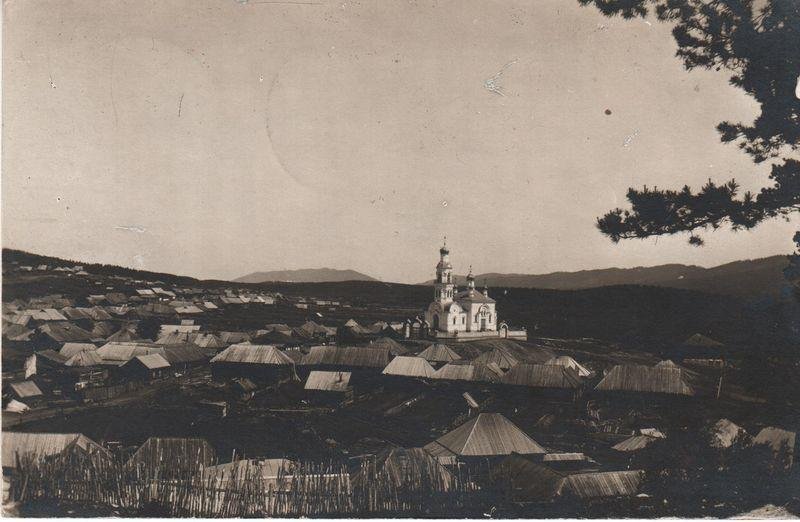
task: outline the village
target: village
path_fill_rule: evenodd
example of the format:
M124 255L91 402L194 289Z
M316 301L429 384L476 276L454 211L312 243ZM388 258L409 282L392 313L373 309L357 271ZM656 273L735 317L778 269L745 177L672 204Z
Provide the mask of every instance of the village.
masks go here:
M466 289L455 286L448 247L441 246L433 287L421 289L433 299L425 310L394 301L379 304L346 292L313 297L307 285L294 294L223 282L189 284L111 273L57 260L32 266L4 254L3 279L37 294L3 301L3 468L9 506L31 517L69 508L88 515L235 516L553 516L733 516L770 502L780 505L797 498L796 431L779 416L761 412L764 401L735 384L737 361L725 344L701 332L686 331L684 340L659 353L626 350L606 340L535 337L531 325L508 324L489 288L479 288L469 272Z

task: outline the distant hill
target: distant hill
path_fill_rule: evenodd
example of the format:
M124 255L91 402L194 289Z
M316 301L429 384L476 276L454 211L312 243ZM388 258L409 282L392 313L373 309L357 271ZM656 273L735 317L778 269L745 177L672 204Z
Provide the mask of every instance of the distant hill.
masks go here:
M476 284L481 287L484 283L492 287L521 288L535 288L559 290L575 290L620 285L642 285L694 290L709 293L747 297L765 294L777 295L786 283L782 272L788 262L786 256L773 256L768 258L738 261L711 268L705 268L693 265L669 264L650 267L639 267L627 269L615 268L601 269L572 272L556 272L542 275L489 273L476 275ZM465 285L465 276L457 275L456 280L457 284ZM423 284L433 284L432 280Z
M622 343L637 350L658 351L699 333L728 344L753 345L782 342L776 335L776 322L796 320L796 308L786 308L782 299L747 300L734 296L647 285L613 285L600 288L569 290L509 287L493 287L490 294L496 299L499 316L511 325L527 327L531 337L576 338L589 337ZM109 287L130 295L139 284L114 279L122 275L150 282L162 281L167 284L215 291L237 287L249 291L272 292L287 296L339 300L348 305L335 310L322 310L325 319L320 319L316 310L297 309L291 302L281 300L273 307L231 306L203 315L202 322L209 329L237 331L257 329L270 322L302 323L310 318L332 325L341 324L351 317L366 325L378 320L403 320L420 315L433 297L431 287L365 280L354 280L335 282L294 282L234 283L216 280L201 280L169 274L149 272L110 265L92 264L3 249L3 302L59 293L83 303L87 296ZM15 265L83 266L90 275L78 277L62 272L22 272L13 269ZM729 265L721 274L733 282L737 267L746 267L739 279L742 285L750 285L755 272L744 262Z
M305 269L255 272L245 276L235 279L234 282L247 283L280 282L295 282L302 283L325 282L360 281L378 281L377 279L353 270L342 270L326 268L320 268L318 269Z

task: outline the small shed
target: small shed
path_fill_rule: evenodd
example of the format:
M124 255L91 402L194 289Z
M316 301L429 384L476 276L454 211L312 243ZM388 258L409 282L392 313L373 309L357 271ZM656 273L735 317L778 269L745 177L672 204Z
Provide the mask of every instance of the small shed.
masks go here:
M320 403L340 403L352 399L353 393L353 388L350 383L351 376L351 372L336 371L312 371L307 378L304 389L309 400Z
M42 403L44 399L44 395L42 391L34 381L29 380L27 381L9 383L9 390L13 398L14 398L32 407Z
M168 377L171 369L170 364L161 354L151 354L149 355L140 355L136 356L121 366L120 370L125 375L132 380L149 381L161 379Z

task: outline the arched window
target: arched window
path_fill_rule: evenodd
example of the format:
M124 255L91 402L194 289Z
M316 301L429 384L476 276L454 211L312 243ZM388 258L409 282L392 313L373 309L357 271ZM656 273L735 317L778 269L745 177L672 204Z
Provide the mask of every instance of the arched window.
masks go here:
M453 323L455 326L456 322L456 317L454 317L453 319Z

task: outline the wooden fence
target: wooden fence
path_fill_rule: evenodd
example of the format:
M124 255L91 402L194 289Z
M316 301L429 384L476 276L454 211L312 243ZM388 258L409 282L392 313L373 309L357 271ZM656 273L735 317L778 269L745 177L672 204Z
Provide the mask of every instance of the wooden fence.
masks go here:
M122 464L100 452L89 452L73 446L61 454L44 458L16 456L17 464L11 476L10 498L23 504L43 500L114 508L131 516L157 508L162 512L181 517L247 517L370 516L465 516L476 513L477 490L467 478L441 473L438 464L424 464L403 468L382 466L372 461L364 462L352 479L345 466L337 464L301 462L289 471L280 471L277 477L263 477L257 466L232 466L223 471L213 467L180 476L182 468L166 460L157 464Z

